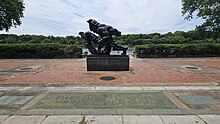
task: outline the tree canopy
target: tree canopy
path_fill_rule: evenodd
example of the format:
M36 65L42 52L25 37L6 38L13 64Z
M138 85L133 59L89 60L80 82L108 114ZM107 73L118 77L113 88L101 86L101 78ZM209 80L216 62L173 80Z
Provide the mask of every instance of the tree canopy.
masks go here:
M7 31L13 26L16 27L16 26L20 26L21 24L21 19L23 16L23 12L25 7L24 6L23 0L0 0L0 31L4 30Z
M220 32L220 0L182 0L182 6L183 4L182 11L183 15L185 15L185 19L190 20L194 18L194 14L195 15L200 18L204 19L206 21L201 25L196 28L199 29L204 29L205 31Z
M192 30L187 32L181 31L175 31L174 33L170 32L163 34L158 33L142 34L130 34L124 35L117 37L113 37L115 41L119 44L123 45L127 45L131 46L147 44L187 44L208 43L220 43L220 39L216 39L213 37L211 32L207 32L201 33L200 31L196 30ZM0 34L0 44L19 44L40 43L55 43L73 45L77 45L84 46L85 42L81 37L77 36L67 36L63 37L57 36L53 36L33 35L27 35L29 34L24 35L6 34Z

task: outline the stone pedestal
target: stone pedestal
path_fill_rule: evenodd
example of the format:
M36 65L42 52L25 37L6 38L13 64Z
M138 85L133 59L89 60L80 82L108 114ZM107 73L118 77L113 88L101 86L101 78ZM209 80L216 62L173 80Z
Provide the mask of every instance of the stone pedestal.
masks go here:
M90 55L86 57L87 67L87 71L129 71L129 56L125 55L127 56L117 55Z

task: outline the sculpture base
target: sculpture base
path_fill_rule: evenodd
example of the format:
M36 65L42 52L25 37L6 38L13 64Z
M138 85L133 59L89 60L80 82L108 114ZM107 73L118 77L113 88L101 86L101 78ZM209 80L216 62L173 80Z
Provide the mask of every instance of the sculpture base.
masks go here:
M127 56L117 55L90 55L86 57L87 67L87 71L129 71L129 56L125 55Z

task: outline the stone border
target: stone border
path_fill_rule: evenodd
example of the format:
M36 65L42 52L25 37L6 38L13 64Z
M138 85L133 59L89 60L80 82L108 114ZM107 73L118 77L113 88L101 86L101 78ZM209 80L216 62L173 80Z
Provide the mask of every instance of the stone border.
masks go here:
M137 91L145 92L150 91L216 91L220 90L220 86L135 86L131 87L119 86L70 86L56 87L48 86L50 87L38 86L33 85L33 86L22 87L15 86L17 87L9 87L11 86L4 87L0 86L0 92L7 91L21 91L19 92L26 91L39 91L58 92L72 92L70 91L79 92L87 92L92 91L90 92L113 91L124 91L128 92Z
M214 115L220 115L220 111L214 110L207 110L189 109L31 109L27 110L20 110L16 111L6 110L0 110L0 115Z

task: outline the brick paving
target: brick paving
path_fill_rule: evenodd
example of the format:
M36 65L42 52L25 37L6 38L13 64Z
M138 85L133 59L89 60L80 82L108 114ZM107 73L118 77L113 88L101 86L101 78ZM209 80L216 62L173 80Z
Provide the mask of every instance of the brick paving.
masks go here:
M62 85L66 84L73 85L104 85L137 86L142 85L140 86L163 85L220 85L220 58L162 58L150 59L152 58L145 59L131 58L130 67L130 71L119 72L115 71L112 72L108 71L96 71L86 72L86 63L85 59L4 59L0 60L0 84L25 84L23 85L32 84L55 85ZM36 70L37 69L27 72L24 71L20 72L14 71L11 69L22 67L22 66L31 67L36 66L42 69ZM116 78L115 80L107 81L101 80L99 79L104 76L111 76ZM186 66L200 67L198 70L183 68Z
M220 85L220 58L167 58L145 59L131 58L130 67L130 71L124 72L95 71L87 72L85 59L0 59L0 123L5 124L19 124L28 123L32 124L67 123L85 123L110 124L114 123L125 124L134 123L139 124L148 122L151 123L160 123L162 124L177 123L219 124L220 120ZM37 104L41 99L46 97L50 93L74 93L82 92L97 93L105 92L114 93L144 93L149 94L149 92L155 93L161 93L170 100L178 108L174 109L158 109L154 108L148 109L57 109L34 109L33 106ZM115 77L115 80L108 81L102 80L99 77L110 76ZM10 104L5 105L4 102L9 102ZM188 70L186 67L194 67Z

